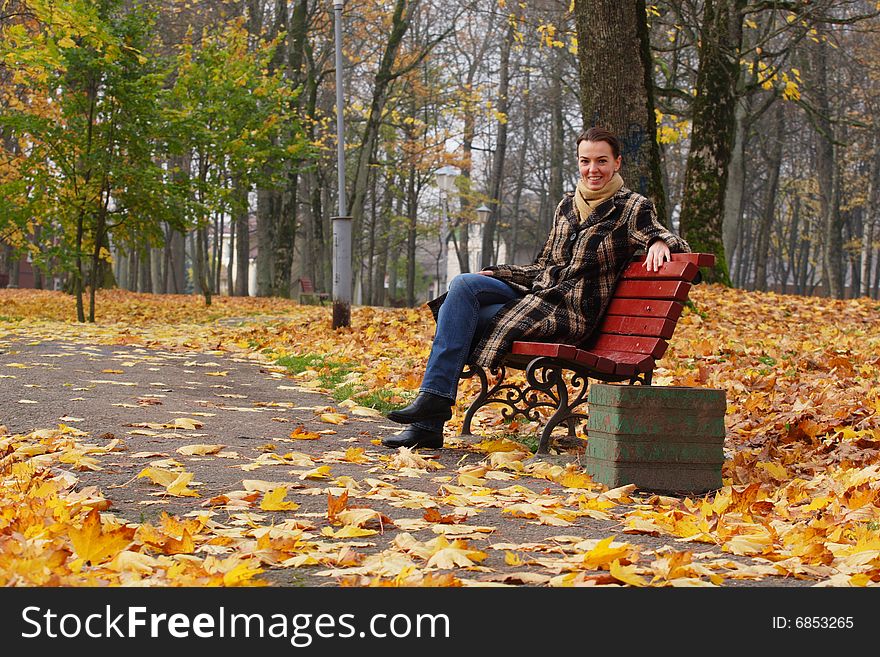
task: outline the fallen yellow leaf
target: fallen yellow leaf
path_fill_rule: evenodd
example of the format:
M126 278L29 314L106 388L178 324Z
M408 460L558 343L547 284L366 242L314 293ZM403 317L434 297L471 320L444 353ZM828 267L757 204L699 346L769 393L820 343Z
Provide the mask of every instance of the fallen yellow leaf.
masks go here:
M265 511L290 511L298 509L300 505L294 502L288 501L284 501L288 491L287 487L281 486L266 492L260 504L260 508Z

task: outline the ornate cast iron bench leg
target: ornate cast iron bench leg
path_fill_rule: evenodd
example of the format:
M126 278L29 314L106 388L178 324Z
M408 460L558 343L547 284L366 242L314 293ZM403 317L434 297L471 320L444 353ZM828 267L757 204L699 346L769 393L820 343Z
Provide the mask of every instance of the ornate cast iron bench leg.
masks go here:
M474 415L482 407L492 403L503 404L502 415L505 419L511 419L520 414L524 415L530 419L535 420L539 419L537 412L531 412L525 396L529 389L522 390L518 385L505 382L507 370L504 364L491 370L491 375L499 377L490 387L489 376L481 366L468 364L461 374L459 378L466 379L476 375L480 381L480 391L478 395L470 405L465 414L460 435L472 435L471 426Z
M466 411L460 435L471 435L472 418L480 408L493 403L503 404L502 416L509 420L520 414L532 421L541 421L540 407L554 410L542 431L538 453L548 453L551 432L560 424L566 422L569 437L576 437L577 420L586 420L587 412L576 412L575 409L586 402L589 382L588 370L573 367L550 358L538 357L529 362L525 368L527 383L525 387L505 382L506 370L503 365L491 372L499 377L490 387L489 377L483 367L468 365L462 373L461 378L478 377L481 383L480 392ZM569 386L574 391L573 397L569 392ZM570 376L566 377L566 372L571 372Z
M526 371L528 390L539 390L552 400L555 411L547 421L542 431L537 453L542 454L548 453L553 430L561 423L566 422L569 436L574 437L577 418L584 420L588 417L585 412L575 412L577 408L586 402L589 385L589 378L587 370L573 367L550 358L539 357L530 362ZM566 372L572 373L566 382ZM569 392L569 388L574 392L573 398Z

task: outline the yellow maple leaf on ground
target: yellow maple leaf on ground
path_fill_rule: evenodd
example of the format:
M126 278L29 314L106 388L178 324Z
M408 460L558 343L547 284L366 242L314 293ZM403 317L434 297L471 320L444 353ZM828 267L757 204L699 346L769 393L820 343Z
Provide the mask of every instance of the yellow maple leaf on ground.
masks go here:
M629 557L633 551L637 551L631 544L625 543L619 544L612 546L614 535L601 540L591 549L583 554L583 565L588 568L594 570L603 568L613 563Z
M258 562L251 560L241 561L228 570L223 573L223 582L224 586L265 586L266 582L257 581L253 581L254 577L262 573L263 569L258 566Z
M737 555L756 555L761 554L771 546L772 538L767 534L755 534L747 535L743 534L734 536L725 542L722 549Z
M343 460L353 463L366 463L372 460L366 456L364 448L356 447L349 447L344 454Z
M324 527L321 531L322 535L332 538L354 538L378 534L378 530L366 529L350 525L347 525L335 532L331 527Z
M325 465L319 467L300 474L300 479L320 479L329 478L331 470L330 466Z
M203 423L190 418L177 418L165 426L168 428L173 428L189 430L194 430L203 427Z
M567 472L556 481L565 488L580 489L591 489L600 488L602 484L596 484L590 475L584 472Z
M319 415L321 421L337 425L344 423L347 419L347 416L343 414L337 413L326 412Z
M397 453L389 459L386 465L387 468L400 470L408 468L424 470L435 469L443 469L443 465L435 461L423 458L408 448L404 447L399 447Z
M119 526L112 529L105 530L101 521L100 512L96 509L92 509L86 517L80 528L71 527L68 532L75 551L81 562L88 562L95 565L105 562L115 557L130 545L135 532L134 528Z
M183 497L199 497L199 494L195 491L188 488L188 485L191 481L194 475L189 472L181 472L178 476L166 489L167 493L174 496Z
M290 511L298 509L300 505L291 501L284 501L288 491L287 487L281 486L266 492L260 503L260 508L265 511Z
M155 467L146 467L138 474L136 478L148 478L154 483L166 487L172 484L178 478L178 473L173 472Z
M506 438L500 438L502 439L484 440L472 446L476 449L488 453L499 452L510 452L514 451L521 452L523 451L523 444Z
M181 454L186 455L206 455L215 454L221 451L226 446L222 444L193 444L180 447L176 451Z
M185 528L180 539L172 537L165 541L161 547L162 552L167 555L180 554L192 554L195 550L195 544L193 538Z
M631 586L642 587L649 585L647 581L636 573L637 568L634 564L626 566L621 565L619 561L616 560L611 563L609 570L610 574L616 579Z
M320 438L320 434L310 431L306 430L303 425L299 425L289 434L291 439L302 440L316 440Z
M341 408L345 408L354 415L369 417L383 417L381 413L378 410L360 405L350 399L340 402L339 405Z
M465 568L475 565L488 557L486 553L469 547L466 541L456 540L451 543L442 535L435 539L435 550L428 560L425 568L432 569L442 569Z

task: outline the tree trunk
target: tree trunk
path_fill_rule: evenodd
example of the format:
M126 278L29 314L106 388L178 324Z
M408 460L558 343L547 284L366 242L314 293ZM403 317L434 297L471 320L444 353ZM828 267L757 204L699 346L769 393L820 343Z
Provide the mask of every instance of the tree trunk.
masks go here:
M227 296L235 296L235 279L237 278L236 265L236 230L237 218L234 216L230 222L230 229L227 244L227 259L226 263L227 279Z
M740 73L740 52L742 41L743 16L742 10L747 0L706 0L699 52L700 59L692 111L693 121L690 149L688 154L681 214L681 233L695 251L713 253L716 257L716 267L704 277L706 281L730 284L729 272L724 250L722 225L725 199L734 133L736 105L736 91Z
M463 118L462 157L461 177L464 183L467 193L460 196L460 215L457 221L452 221L457 229L457 237L453 237L453 243L458 260L460 273L470 273L470 261L469 228L473 216L474 208L470 194L472 183L473 144L475 136L475 113L466 111Z
M822 217L822 248L821 252L822 272L822 281L826 295L835 298L843 298L843 277L842 258L843 246L840 210L840 193L841 175L840 166L834 161L837 153L828 89L827 52L827 44L823 41L810 45L811 63L811 89L816 109L815 123L816 131L816 171L819 184L819 192Z
M149 256L151 264L150 270L151 272L151 292L155 294L164 293L162 258L163 252L161 248L149 248Z
M234 223L233 227L235 239L234 247L235 257L235 277L233 289L235 296L245 297L249 295L249 271L250 247L249 224L248 189L239 178L234 181ZM233 245L230 245L230 257L232 259ZM232 276L232 271L230 267L230 276Z
M775 111L773 131L768 137L771 141L770 153L766 156L765 161L768 177L763 211L759 221L756 249L755 279L754 286L756 290L764 291L768 290L767 273L767 261L769 254L771 228L776 208L780 170L782 160L785 131L784 116L784 108L781 101L777 101Z
M548 210L555 207L563 197L565 172L564 115L563 111L562 84L558 70L558 53L553 52L553 56L557 61L557 65L551 73L550 88L550 108L551 118L549 187L548 191L550 202ZM535 230L536 252L544 242L552 227L554 218L552 210L542 214L544 223L541 230Z
M257 296L271 296L273 292L272 284L274 279L273 246L275 239L274 235L277 216L277 195L272 191L264 189L259 189L257 195L258 199L257 208L257 288L256 292Z
M512 231L508 261L512 263L516 262L516 256L519 244L519 237L523 221L521 215L521 201L526 175L526 158L531 142L532 119L533 107L531 89L531 78L530 74L532 50L530 49L527 54L527 60L525 66L525 77L523 95L524 109L522 140L517 166L516 184L511 212Z
M393 197L390 191L386 192L380 217L378 249L378 261L375 268L374 291L373 303L381 307L387 304L385 282L388 270L390 242L391 220ZM393 177L389 176L386 190L392 187Z
M874 146L874 156L871 161L867 196L868 202L865 207L861 245L861 286L860 290L861 296L869 296L871 288L871 261L874 253L873 246L876 228L878 224L878 204L880 204L880 149L880 139L875 131L873 142Z
M621 174L628 187L653 200L661 223L667 223L666 199L663 187L659 148L656 138L656 121L653 96L653 65L649 45L649 34L644 0L574 0L579 49L581 104L584 127L602 126L616 134L621 139L623 160Z
M187 288L186 263L186 237L184 233L178 230L169 228L170 232L169 267L169 287L166 288L167 292L173 294L184 294Z
M136 247L132 246L127 256L129 264L128 265L128 276L124 287L129 291L137 292L138 288L139 272L139 267L140 263Z
M82 257L82 253L84 230L84 219L83 212L81 209L77 215L76 225L75 250L75 258L76 268L74 272L73 283L74 287L73 289L76 299L77 322L85 323L85 316L83 300L83 285L84 279ZM17 275L18 263L16 262L15 268L16 276L15 287L18 287ZM12 277L10 274L10 285L12 282Z
M366 223L368 224L366 252L361 260L362 271L360 276L363 302L368 305L372 304L374 267L376 266L374 262L376 251L377 196L377 176L373 176L371 181L370 206L370 213Z
M408 223L407 244L407 305L411 307L415 306L416 253L417 221L417 206L415 196L415 182L416 174L415 167L411 165L409 168L406 197L406 206Z
M749 97L742 97L736 105L735 117L734 140L729 168L729 176L727 188L725 193L724 212L722 226L723 246L731 272L736 259L736 252L738 244L739 225L742 218L745 183L745 175L744 156L746 137L746 119L748 112Z
M7 245L5 248L6 254L6 271L8 278L7 288L19 288L20 255L14 250L12 246Z
M206 307L212 305L212 292L208 269L207 228L203 226L196 229L194 236L195 246L194 269L199 289L204 298Z
M43 271L35 262L33 266L34 288L40 290L44 288ZM41 240L42 228L39 224L34 226L32 243L39 248L41 245Z
M502 209L502 196L501 192L504 173L504 165L506 156L508 128L510 68L510 53L515 34L514 24L509 24L506 36L502 42L500 61L497 106L499 117L497 123L497 137L495 151L493 156L492 173L489 190L490 194L492 212L488 216L483 232L481 265L482 269L495 263L495 254L496 229Z
M355 241L352 246L353 251L360 252L360 237L362 233L363 218L370 174L370 164L374 158L384 109L387 101L391 83L395 77L393 66L405 34L409 29L412 16L419 4L419 0L395 0L390 33L386 42L384 51L375 76L371 104L362 138L354 176L353 187L348 214L352 217L352 234Z

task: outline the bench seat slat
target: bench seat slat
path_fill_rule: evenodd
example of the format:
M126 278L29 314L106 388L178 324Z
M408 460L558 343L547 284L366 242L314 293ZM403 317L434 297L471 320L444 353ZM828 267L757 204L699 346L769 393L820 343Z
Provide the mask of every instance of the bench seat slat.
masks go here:
M629 280L623 280L618 283L614 294L615 298L655 299L674 300L682 302L687 300L691 284L686 282L661 280L655 281Z
M642 263L632 263L625 269L620 280L676 280L689 282L693 281L699 269L693 262L673 262L671 261L663 264L659 271L647 271Z
M647 317L611 315L606 315L598 329L600 333L659 337L670 340L676 326L676 322L668 319Z
M683 309L683 304L675 301L657 300L623 299L613 298L610 302L605 315L649 317L655 317L662 318L677 322Z
M601 350L627 352L649 355L658 360L665 352L668 346L666 341L660 338L652 337L630 336L607 334L599 334L595 342L591 345L590 350Z
M620 376L633 376L640 373L649 372L653 371L655 364L655 359L648 355L608 350L588 350L588 352L599 358L604 358L613 362L615 367L613 373Z
M614 363L608 359L582 350L571 345L522 341L518 341L513 343L510 353L515 357L544 357L559 358L572 361L603 373L614 373Z
M518 341L513 343L511 353L516 355L537 356L543 356L570 359L575 359L577 350L576 346L554 343L531 342L523 341Z

